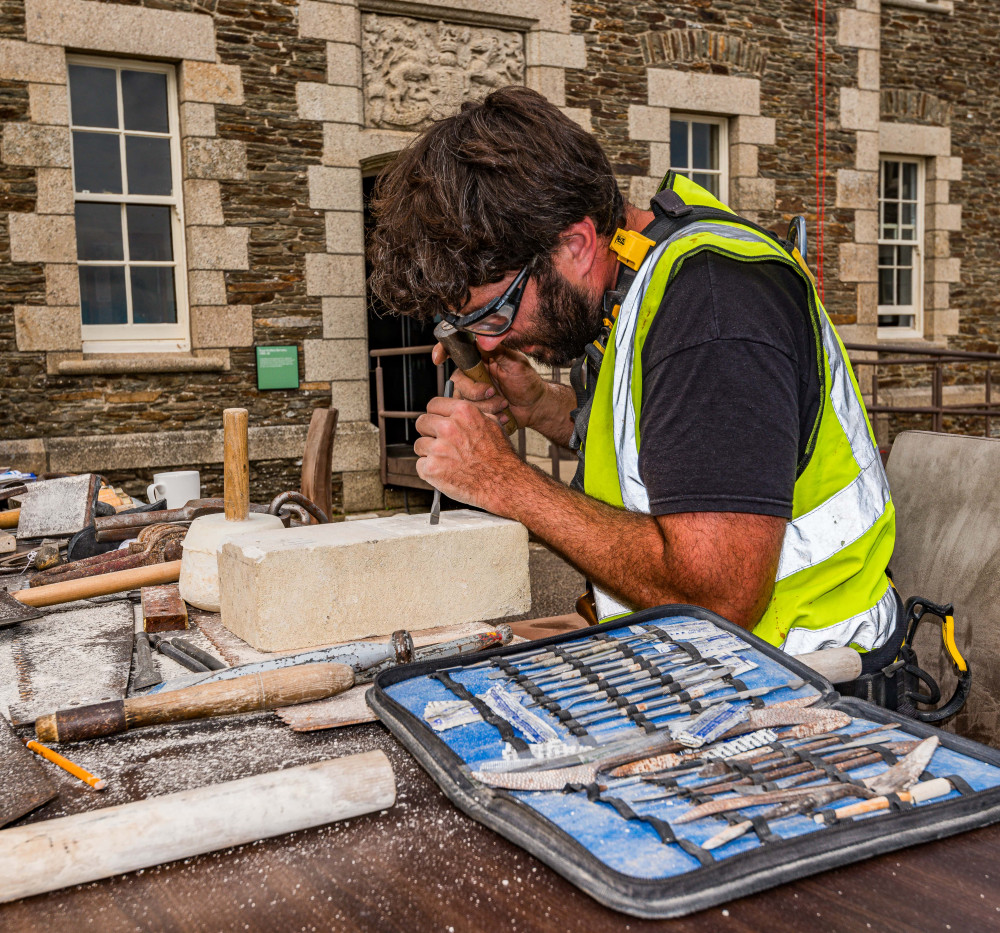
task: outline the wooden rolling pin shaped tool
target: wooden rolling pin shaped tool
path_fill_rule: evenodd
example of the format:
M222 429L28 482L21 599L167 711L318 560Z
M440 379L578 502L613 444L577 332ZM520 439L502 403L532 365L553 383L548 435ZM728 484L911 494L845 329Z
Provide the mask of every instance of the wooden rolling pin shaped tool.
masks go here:
M434 328L433 335L442 345L455 364L471 379L481 384L494 385L474 340L470 334L460 331L447 322L442 321ZM508 406L501 411L509 419L503 426L505 433L509 436L518 430L520 426Z
M336 663L314 663L247 675L227 680L150 695L106 702L63 710L38 718L34 726L39 741L63 743L113 735L140 727L236 713L266 710L327 698L348 689L354 682L353 669L347 665Z

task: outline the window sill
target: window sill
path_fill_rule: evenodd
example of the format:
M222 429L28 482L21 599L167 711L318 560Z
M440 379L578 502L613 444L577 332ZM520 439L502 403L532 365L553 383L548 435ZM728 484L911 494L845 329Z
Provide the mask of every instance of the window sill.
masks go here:
M921 0L882 0L884 6L889 6L900 7L934 13L949 15L953 14L954 10L954 4L952 0Z
M169 353L151 355L113 354L87 356L71 359L61 359L54 365L54 373L60 375L106 375L140 373L168 373L229 371L230 361L228 351L206 353L198 356L184 353L173 354Z

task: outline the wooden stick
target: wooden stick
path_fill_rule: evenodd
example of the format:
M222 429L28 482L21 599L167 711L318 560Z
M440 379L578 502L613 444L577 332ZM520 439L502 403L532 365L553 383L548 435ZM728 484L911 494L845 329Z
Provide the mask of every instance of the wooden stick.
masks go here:
M12 528L16 528L19 522L20 508L0 512L0 529Z
M832 683L837 684L855 680L861 675L862 667L861 654L852 648L845 646L834 648L824 649L795 656L796 660L816 671Z
M103 790L106 785L106 780L97 777L74 763L65 757L33 740L23 740L27 748L49 761L55 764L70 774L97 790Z
M264 710L327 698L339 693L353 685L354 673L349 665L328 662L307 664L258 673L172 691L66 709L38 718L35 724L38 740L63 743L116 734L138 727L243 712Z
M16 591L9 594L28 606L42 607L137 589L143 586L178 582L182 561L176 560L134 569L119 571Z
M248 447L248 413L246 409L233 408L223 410L224 445L224 509L226 521L246 522L249 512L249 470Z
M112 807L3 830L0 851L0 903L251 842L385 809L395 803L395 785L391 767L383 751L372 752L290 768Z
M946 778L938 778L914 784L908 791L901 791L897 795L901 802L918 803L948 794L952 789L951 782ZM832 812L836 818L847 818L890 808L890 801L888 797L882 796L838 808ZM817 814L815 818L818 822L823 822L823 814Z

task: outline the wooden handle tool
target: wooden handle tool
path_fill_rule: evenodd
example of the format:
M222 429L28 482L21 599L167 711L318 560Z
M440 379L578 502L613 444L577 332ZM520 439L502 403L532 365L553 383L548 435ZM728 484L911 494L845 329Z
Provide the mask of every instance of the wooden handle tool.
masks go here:
M139 727L237 713L264 710L327 698L348 689L354 682L353 670L347 665L335 663L315 663L257 673L178 690L66 709L37 719L35 725L37 738L41 741L64 743L117 734Z
M224 509L226 521L245 522L249 514L249 469L248 446L248 413L246 409L233 408L223 410L224 447Z
M144 567L124 570L16 591L9 594L25 604L36 608L137 589L143 586L178 582L182 561L176 560Z
M20 508L16 508L4 511L0 511L0 529L12 528L16 528L19 522Z
M919 803L946 795L953 789L950 781L946 778L937 778L913 784L908 791L901 791L896 794L900 801L910 803ZM839 819L853 817L876 811L890 809L890 799L885 796L880 796L842 807L833 810L833 816ZM817 814L816 821L823 821L823 815Z
M494 385L473 338L465 332L458 330L450 324L443 321L436 326L433 333L435 338L442 344L452 360L468 377L481 384ZM505 407L500 414L507 414L508 420L504 426L505 434L510 435L517 431L520 427L509 407Z

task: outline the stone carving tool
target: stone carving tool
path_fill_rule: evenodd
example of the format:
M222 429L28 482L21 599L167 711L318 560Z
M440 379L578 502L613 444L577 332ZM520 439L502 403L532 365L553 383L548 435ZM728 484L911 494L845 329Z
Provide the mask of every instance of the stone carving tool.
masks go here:
M42 613L36 609L29 606L5 592L0 591L0 629L41 617Z
M440 519L441 497L441 493L439 489L435 489L433 497L429 523L432 525L437 525ZM454 392L454 383L450 378L446 383L444 393L444 397L451 398Z
M0 783L0 826L13 822L57 796L57 791L53 783L37 760L24 747L4 716L0 715L0 757L3 779Z
M11 596L28 606L42 607L137 589L143 586L176 582L181 571L181 560L176 560L128 570L124 570L16 591Z
M162 682L162 678L153 660L148 635L144 632L137 632L135 636L134 655L135 660L131 686L132 690L144 690Z

